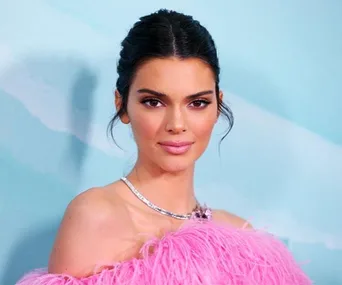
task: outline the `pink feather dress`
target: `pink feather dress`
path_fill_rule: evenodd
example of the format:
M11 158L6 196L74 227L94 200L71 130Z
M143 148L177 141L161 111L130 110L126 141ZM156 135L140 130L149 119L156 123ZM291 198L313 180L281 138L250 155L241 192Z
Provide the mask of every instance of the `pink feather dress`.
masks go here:
M209 218L205 219L195 216L183 225L179 230L165 234L162 238L152 239L145 243L141 249L142 258L133 258L126 261L113 264L110 267L88 277L78 278L65 274L49 274L46 269L39 269L28 273L15 285L131 285L148 284L159 285L163 284L176 285L193 285L197 284L218 285L308 285L312 283L294 259L284 244L270 234L263 231L238 228L216 223Z

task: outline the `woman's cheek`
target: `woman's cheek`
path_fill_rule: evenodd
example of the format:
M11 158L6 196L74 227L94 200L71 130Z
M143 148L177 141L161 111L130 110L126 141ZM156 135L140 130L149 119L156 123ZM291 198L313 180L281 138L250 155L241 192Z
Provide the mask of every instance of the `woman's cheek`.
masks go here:
M196 137L205 137L210 136L214 127L216 120L216 118L213 119L212 117L206 117L202 119L198 119L195 121L194 122L192 130Z
M158 119L150 116L141 116L138 115L134 117L135 118L131 121L132 129L133 129L136 136L140 137L135 139L148 139L155 138L157 134L158 130Z

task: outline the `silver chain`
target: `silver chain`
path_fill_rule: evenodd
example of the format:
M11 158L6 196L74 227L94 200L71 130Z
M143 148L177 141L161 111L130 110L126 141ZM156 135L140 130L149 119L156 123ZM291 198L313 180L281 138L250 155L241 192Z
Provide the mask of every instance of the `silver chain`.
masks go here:
M184 220L190 219L192 215L192 213L186 214L179 214L173 213L157 206L150 201L141 194L132 184L126 177L122 177L121 179L128 187L136 197L149 207L154 210L160 213L161 214L177 219Z

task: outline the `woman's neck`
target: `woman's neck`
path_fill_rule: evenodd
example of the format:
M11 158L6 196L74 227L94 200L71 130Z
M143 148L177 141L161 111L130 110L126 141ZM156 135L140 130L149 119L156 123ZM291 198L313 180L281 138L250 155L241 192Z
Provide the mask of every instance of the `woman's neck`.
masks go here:
M140 163L139 159L134 167L127 177L137 190L144 196L153 203L158 206L172 212L181 214L190 213L196 204L196 200L194 190L194 165L183 171L175 173L165 172L155 167L150 167L146 164Z

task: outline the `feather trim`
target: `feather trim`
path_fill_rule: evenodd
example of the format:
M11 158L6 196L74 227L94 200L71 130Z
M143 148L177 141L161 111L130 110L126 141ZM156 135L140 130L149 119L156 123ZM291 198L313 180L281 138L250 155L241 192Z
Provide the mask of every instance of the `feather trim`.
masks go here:
M64 274L48 274L45 268L28 273L15 285L106 285L163 284L178 285L182 284L253 285L308 285L312 283L294 259L284 244L270 234L262 231L238 229L212 222L189 222L177 231L168 233L160 239L154 238L145 243L141 249L142 259L134 258L124 262L113 264L112 268L103 270L99 273L83 278L77 278Z

